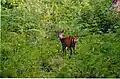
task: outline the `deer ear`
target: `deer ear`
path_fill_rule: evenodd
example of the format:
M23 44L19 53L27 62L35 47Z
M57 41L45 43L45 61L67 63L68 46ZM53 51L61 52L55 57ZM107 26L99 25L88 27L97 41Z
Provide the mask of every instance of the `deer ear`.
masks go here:
M65 30L61 30L61 33L65 32L63 31Z

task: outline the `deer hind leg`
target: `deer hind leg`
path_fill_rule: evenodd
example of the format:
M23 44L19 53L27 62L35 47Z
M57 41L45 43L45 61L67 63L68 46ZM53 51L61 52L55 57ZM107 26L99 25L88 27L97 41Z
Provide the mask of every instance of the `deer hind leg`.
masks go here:
M71 58L72 54L72 48L70 46L70 54L69 58Z
M75 45L73 48L73 52L75 53Z

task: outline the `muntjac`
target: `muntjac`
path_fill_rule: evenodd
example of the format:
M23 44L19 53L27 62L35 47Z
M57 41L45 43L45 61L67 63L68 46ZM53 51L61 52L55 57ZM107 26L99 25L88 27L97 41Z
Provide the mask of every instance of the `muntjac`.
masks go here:
M57 31L57 35L62 45L62 51L65 52L66 47L70 50L70 54L69 58L71 58L72 54L72 50L73 51L75 52L75 48L77 40L76 39L74 36L63 36L62 33L64 31Z

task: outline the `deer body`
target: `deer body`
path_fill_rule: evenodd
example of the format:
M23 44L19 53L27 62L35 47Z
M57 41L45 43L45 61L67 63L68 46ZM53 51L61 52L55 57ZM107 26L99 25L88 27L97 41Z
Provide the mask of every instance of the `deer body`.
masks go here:
M75 51L76 39L74 36L66 36L64 37L61 32L57 32L58 37L61 42L62 46L62 51L65 52L66 46L69 50L70 48L70 58L72 54L72 51Z

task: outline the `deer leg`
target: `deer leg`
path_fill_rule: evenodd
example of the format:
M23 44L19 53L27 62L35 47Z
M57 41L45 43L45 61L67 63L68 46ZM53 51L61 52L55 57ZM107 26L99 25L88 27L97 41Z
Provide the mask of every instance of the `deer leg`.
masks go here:
M72 48L70 46L70 54L69 58L71 58L72 54Z
M73 51L75 54L75 47L73 47Z
M65 52L65 50L66 46L64 45L62 45L62 51Z
M66 47L64 46L62 46L62 50L63 54L62 54L64 57L66 50L65 52Z

